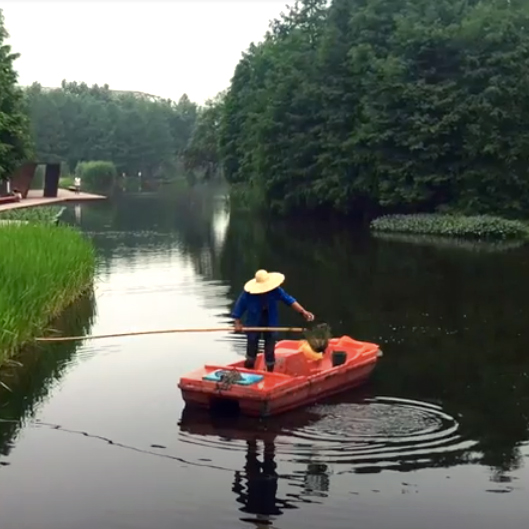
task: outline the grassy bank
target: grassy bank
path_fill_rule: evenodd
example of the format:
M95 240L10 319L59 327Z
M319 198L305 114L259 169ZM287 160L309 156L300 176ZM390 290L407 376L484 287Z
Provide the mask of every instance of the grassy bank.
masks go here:
M520 221L503 219L503 218L485 215L473 216L434 214L417 214L413 215L389 215L377 218L371 222L371 229L376 232L431 235L467 239L483 239L494 240L525 239L529 238L529 231L526 224Z
M65 226L51 226L46 223L0 225L0 364L6 361L21 346L44 332L48 323L91 287L95 270L95 252L91 243L78 230Z

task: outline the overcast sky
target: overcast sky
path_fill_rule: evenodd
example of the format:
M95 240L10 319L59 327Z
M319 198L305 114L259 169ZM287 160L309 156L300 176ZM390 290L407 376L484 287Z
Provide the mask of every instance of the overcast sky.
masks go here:
M55 2L20 0L4 0L1 5L13 50L21 54L15 65L19 73L19 81L23 86L38 80L43 86L58 86L63 79L91 84L109 84L112 89L141 91L177 100L185 91L193 101L200 103L227 87L242 53L252 41L259 41L267 30L270 19L277 17L287 4L295 3L287 0L207 0L123 1L105 2L101 0L86 2L64 0Z

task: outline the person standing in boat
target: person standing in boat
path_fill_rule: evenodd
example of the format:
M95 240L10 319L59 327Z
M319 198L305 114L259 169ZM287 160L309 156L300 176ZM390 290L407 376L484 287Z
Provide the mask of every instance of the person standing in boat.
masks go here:
M289 306L302 315L308 321L314 321L314 315L305 309L290 295L279 286L285 281L285 276L277 272L269 272L261 269L256 272L254 279L249 280L244 286L244 290L240 295L234 307L231 315L234 319L235 330L240 332L243 326L241 320L243 314L247 312L246 325L250 327L278 327L278 315L277 302L280 301ZM273 372L275 363L275 345L277 338L276 332L247 332L247 347L245 368L254 369L260 336L264 338L264 348L267 371Z

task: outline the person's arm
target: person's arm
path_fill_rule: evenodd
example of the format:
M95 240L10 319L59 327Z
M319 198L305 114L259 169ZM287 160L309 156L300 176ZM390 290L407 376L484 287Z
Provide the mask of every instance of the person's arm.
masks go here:
M296 301L291 305L293 309L300 313L307 321L313 321L315 317L314 314L308 311L304 308Z
M278 288L279 295L282 302L289 306L299 313L308 321L313 321L315 315L308 311L303 307L301 305L296 299L287 293L282 288Z
M247 294L244 290L240 295L232 311L231 315L234 320L234 326L237 331L242 330L242 325L241 318L247 308Z

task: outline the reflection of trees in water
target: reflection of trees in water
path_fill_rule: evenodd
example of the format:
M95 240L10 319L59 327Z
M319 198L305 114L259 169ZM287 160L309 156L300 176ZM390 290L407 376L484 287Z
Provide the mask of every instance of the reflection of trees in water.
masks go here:
M108 272L113 257L118 256L123 260L133 260L146 251L160 251L165 252L175 248L183 255L189 259L198 273L207 277L212 277L216 268L219 250L216 237L215 218L224 212L221 190L215 187L196 186L196 187L178 189L173 192L144 195L140 194L130 195L124 194L115 200L96 204L87 204L82 213L81 227L90 234L97 246L101 259L101 271Z
M387 241L426 246L431 246L435 248L445 248L449 250L459 249L465 251L479 252L484 254L502 252L520 248L526 244L525 240L487 241L462 239L444 236L416 235L401 233L374 232L373 234L374 238Z
M470 252L376 240L365 234L355 234L342 227L319 225L306 220L302 222L265 221L246 216L232 215L220 261L221 275L231 286L229 296L234 300L245 280L259 267L285 272L287 278L285 287L306 306L331 325L335 334L345 333L380 343L385 353L375 376L379 393L426 401L442 401L447 413L459 417L461 434L479 441L483 464L499 469L512 470L517 466L519 444L527 440L527 417L529 413L529 379L523 375L529 367L529 359L525 353L527 330L526 315L529 308L529 282L526 272L529 255L524 249L485 256ZM283 316L286 324L295 324L298 317L285 310Z
M8 455L12 447L13 440L18 433L24 421L34 416L38 405L46 398L55 382L61 378L76 352L77 346L76 342L59 342L55 344L27 347L15 359L23 365L4 368L0 374L0 379L9 386L11 392L0 387L1 406L0 411L0 456ZM53 323L53 327L58 329L66 334L75 335L89 334L95 313L95 299L92 292L71 306Z
M285 272L287 279L285 287L322 320L330 323L335 334L348 333L358 338L379 342L385 354L375 375L379 393L426 401L441 401L448 414L459 418L461 434L479 441L482 463L501 471L515 469L519 456L517 446L528 438L526 417L529 413L529 382L522 374L527 371L529 360L525 352L526 314L529 307L529 281L526 274L529 253L523 249L485 255L467 251L375 239L366 234L355 233L340 224L330 225L307 220L289 222L257 218L247 214L232 213L222 249L215 245L214 222L218 193L202 188L173 197L124 200L116 205L107 205L113 216L106 230L120 233L118 238L106 237L103 229L95 237L103 255L131 259L150 247L159 251L172 251L176 245L188 256L197 273L209 279L221 279L229 285L228 295L232 304L247 279L260 267ZM281 308L284 324L299 324L299 317L287 309ZM448 466L456 463L453 453L436 459L435 465ZM140 235L147 230L156 230L157 236Z

